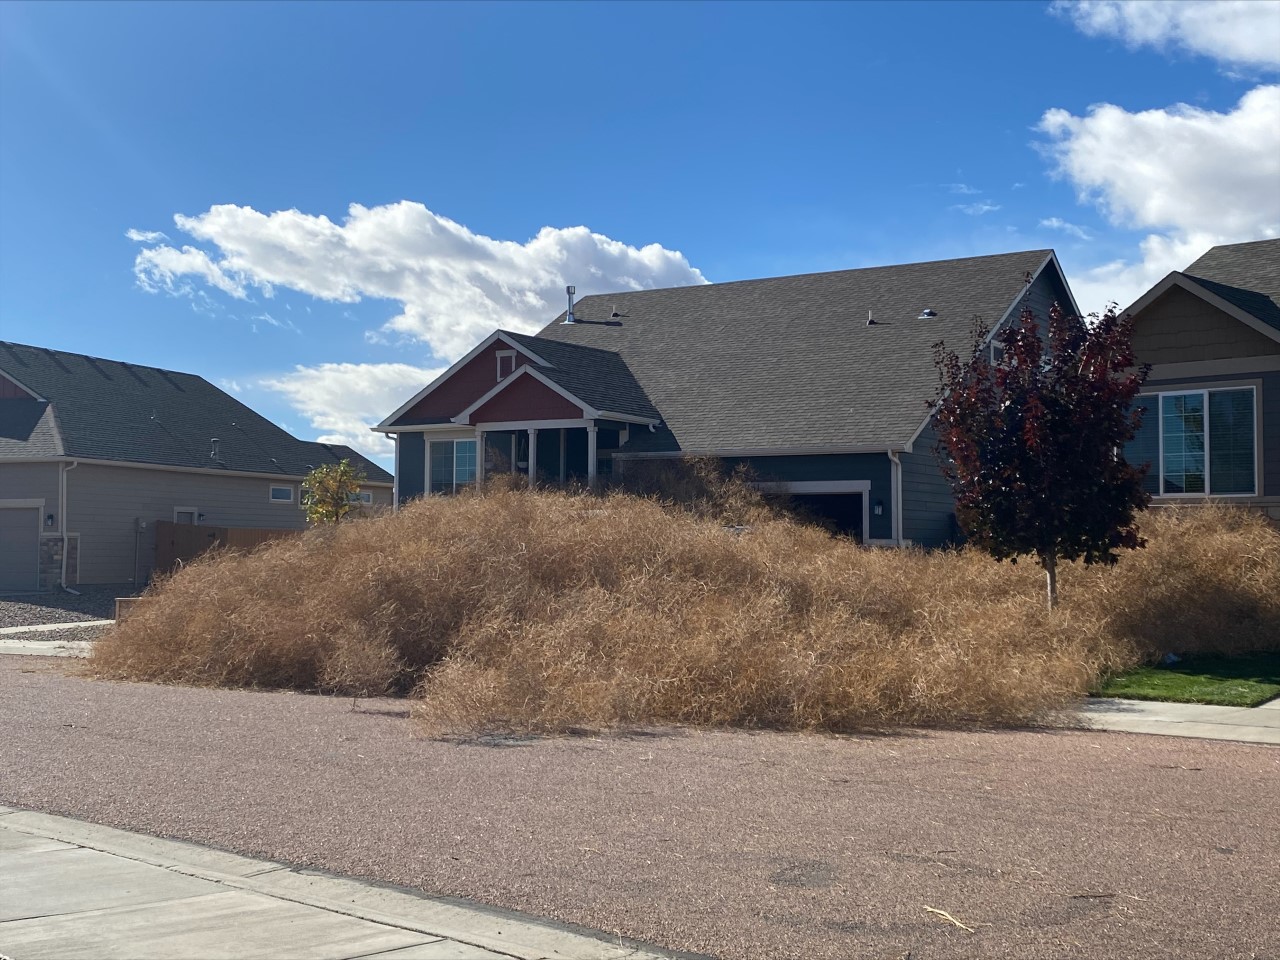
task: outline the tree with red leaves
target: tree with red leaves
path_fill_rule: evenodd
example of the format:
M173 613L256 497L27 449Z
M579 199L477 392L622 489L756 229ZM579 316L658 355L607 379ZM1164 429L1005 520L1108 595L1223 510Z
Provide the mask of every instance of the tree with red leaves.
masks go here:
M1117 316L1113 305L1102 315L1084 319L1066 314L1055 304L1050 313L1046 338L1031 308L1024 308L1018 321L999 330L993 338L979 321L970 357L966 361L940 341L933 349L939 376L936 412L939 459L957 501L957 517L970 542L1002 561L1033 554L1046 572L1049 609L1056 607L1058 559L1114 564L1119 550L1143 547L1135 517L1150 501L1141 484L1146 468L1125 462L1122 450L1141 424L1141 413L1132 404L1150 369L1136 367L1132 347L1132 318ZM1003 351L997 360L990 358L992 342Z

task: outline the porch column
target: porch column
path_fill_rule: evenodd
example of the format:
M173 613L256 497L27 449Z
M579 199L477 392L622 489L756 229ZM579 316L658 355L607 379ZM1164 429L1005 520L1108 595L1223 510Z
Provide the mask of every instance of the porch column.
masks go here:
M597 459L597 427L594 421L587 424L587 453L588 485L593 491L596 487Z
M562 488L566 483L567 479L566 464L567 460L566 455L567 448L566 439L566 428L559 428L559 482Z
M531 490L535 487L536 482L537 460L537 441L539 430L536 428L528 428L529 445L528 466L528 484Z
M477 485L482 485L484 481L485 453L485 435L484 431L477 427L475 432L476 436L477 453L476 458L476 481Z

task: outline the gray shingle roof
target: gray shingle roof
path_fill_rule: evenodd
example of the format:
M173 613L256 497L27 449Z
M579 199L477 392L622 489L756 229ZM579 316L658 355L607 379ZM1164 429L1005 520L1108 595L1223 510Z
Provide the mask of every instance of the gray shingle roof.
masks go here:
M48 401L0 400L0 457L64 456L115 461L300 476L316 466L348 458L365 469L370 482L391 483L391 475L348 447L299 440L199 376L20 344L0 341L0 369ZM211 439L218 438L218 458L211 458Z
M575 305L576 324L562 324L563 314L528 344L552 364L553 344L592 347L618 356L662 418L670 434L640 432L630 449L678 449L690 452L743 449L888 446L906 443L923 420L936 383L931 347L940 338L958 347L969 342L975 315L994 326L1024 292L1026 276L1039 270L1052 253L1046 249L1001 255L586 297ZM916 319L925 308L937 312L936 318ZM877 323L866 325L868 309Z
M1182 272L1186 276L1206 289L1280 332L1280 238L1245 243L1215 246Z
M537 368L549 379L598 410L647 418L657 419L661 416L638 383L626 364L616 352L570 343L503 331L510 338L538 355L552 366Z

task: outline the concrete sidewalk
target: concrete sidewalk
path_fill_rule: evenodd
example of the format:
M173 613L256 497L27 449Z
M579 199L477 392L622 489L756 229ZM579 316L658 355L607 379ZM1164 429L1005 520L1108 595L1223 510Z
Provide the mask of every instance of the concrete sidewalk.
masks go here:
M600 933L457 900L427 897L413 891L332 876L180 842L139 835L66 818L0 807L0 859L3 863L3 894L0 898L0 954L15 960L252 960L355 960L485 960L504 957L525 960L650 960L683 956Z
M1110 698L1088 698L1077 713L1078 723L1068 719L1068 725L1100 730L1280 745L1280 699L1252 708L1141 701Z

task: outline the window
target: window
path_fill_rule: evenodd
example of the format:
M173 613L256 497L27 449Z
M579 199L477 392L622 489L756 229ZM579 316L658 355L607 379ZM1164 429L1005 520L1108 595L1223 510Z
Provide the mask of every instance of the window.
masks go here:
M500 381L513 373L516 366L516 358L517 354L515 350L505 350L496 352L497 372L497 380Z
M191 525L197 524L202 517L197 509L193 507L174 507L174 522L178 524Z
M270 501L280 503L292 503L294 498L293 493L293 488L290 486L276 486L274 485L270 487Z
M428 442L428 493L452 493L474 482L476 478L476 440L433 440Z
M354 504L358 504L368 506L372 505L372 493L365 491L358 491L349 495L349 503Z
M990 346L990 362L994 365L998 365L1003 361L1005 354L1005 348L1001 345L993 342Z
M1151 463L1144 486L1149 494L1160 496L1210 496L1256 495L1256 388L1239 388L1174 391L1138 397L1145 410L1143 426L1125 450L1126 460L1136 465Z

